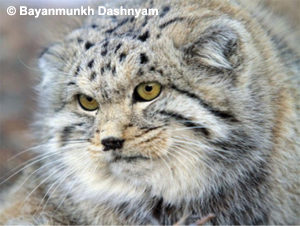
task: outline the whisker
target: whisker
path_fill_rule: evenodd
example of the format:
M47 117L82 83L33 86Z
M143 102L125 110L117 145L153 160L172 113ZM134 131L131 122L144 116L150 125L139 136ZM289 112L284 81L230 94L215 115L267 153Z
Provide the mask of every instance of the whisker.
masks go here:
M34 161L30 162L30 163L25 165L25 166L18 170L14 173L8 177L3 181L0 184L1 185L6 182L13 177L24 170L36 163L43 160L43 159L50 158L48 157L53 156L57 154L55 153L51 153L53 154L48 154L42 157L37 159Z
M192 145L198 148L199 148L199 150L206 152L212 152L216 153L219 157L224 158L226 158L220 153L227 153L225 154L229 153L221 149L217 149L217 150L202 143L196 140L189 139L184 137L177 136L173 136L173 137L178 139L175 139L176 142L181 143Z
M26 182L31 177L36 173L42 169L48 166L54 164L52 163L56 163L59 161L55 160L50 162L49 162L45 164L44 164L35 170L28 176L27 176L20 186L17 188L17 191L21 189Z
M173 178L173 173L171 168L166 160L162 157L160 158L166 166L168 170L169 171L171 176L172 176L172 180ZM153 147L158 151L160 150L156 147Z
M48 205L47 204L51 198L51 197L62 183L70 176L77 171L76 170L75 168L72 172L72 170L68 172L68 170L66 170L65 176L61 176L63 177L58 181L54 182L47 191L43 198L42 199L39 206L41 206L44 201L44 200L50 192L53 187L56 186L48 197L48 198L44 204L42 210L43 212L44 208ZM86 153L84 153L79 156L78 155L78 160L83 159L84 159L85 156L86 158Z
M50 152L51 153L40 154L37 156L33 158L28 160L24 163L23 163L8 172L10 172L16 170L18 170L17 171L13 173L2 181L1 180L0 185L1 185L8 181L10 179L15 176L19 173L36 163L50 157L55 155L59 153L63 150L69 148L67 149L71 148L69 146L66 148L60 148L59 150ZM74 149L71 150L74 151ZM77 150L76 148L75 150ZM23 168L20 168L21 167ZM19 168L21 169L18 169Z
M168 154L174 157L174 159L184 167L187 172L189 170L186 165L187 164L184 164L180 158L175 153L169 152ZM183 156L177 152L177 153L183 157L183 159L185 159L189 161L191 160L188 159L184 156Z
M191 130L196 129L207 128L203 126L193 126L191 127L187 127L172 129L174 131Z
M55 174L57 173L65 167L67 166L63 165L61 167L55 168L57 169L53 172L43 180L28 194L24 200L23 205L22 209L23 207L24 209L24 205L28 200L33 193L44 183Z
M57 141L52 141L54 142L48 142L40 144L37 145L26 149L26 150L20 152L14 155L7 160L7 161L11 161L17 157L25 153L36 150L37 149L41 148L47 145L56 144L57 144ZM75 143L79 143L82 141L80 140L69 140L71 141L67 141L72 144Z
M192 149L179 147L177 146L178 147L174 147L176 148L181 152L183 152L188 155L189 155L196 160L201 160L202 163L205 164L208 169L215 173L216 173L216 172L213 167L208 163L210 162L206 162L208 161L202 157L204 156L199 155L201 154Z
M208 147L205 145L199 142L195 143L191 142L182 141L183 137L176 136L174 137L178 137L177 139L171 138L174 140L174 144L173 145L186 153L188 153L193 152L210 170L214 170L213 169L209 164L206 159L204 159L202 155L201 155L199 151L205 150L205 152ZM185 147L177 146L181 144L186 144L190 145L191 143L195 145L195 148L198 148L199 152L195 150L191 147L189 146L183 146ZM195 140L189 139L184 139L187 140L193 141ZM220 153L216 153L222 156L223 157Z
M73 181L71 186L69 186L69 188L64 197L61 201L57 206L55 210L54 210L55 212L59 210L60 206L62 205L66 198L67 198L68 194L70 194L71 190L76 183L78 181L74 180ZM82 171L86 171L89 167L88 163L86 166ZM72 171L75 172L76 172L76 170ZM96 169L98 166L97 164Z

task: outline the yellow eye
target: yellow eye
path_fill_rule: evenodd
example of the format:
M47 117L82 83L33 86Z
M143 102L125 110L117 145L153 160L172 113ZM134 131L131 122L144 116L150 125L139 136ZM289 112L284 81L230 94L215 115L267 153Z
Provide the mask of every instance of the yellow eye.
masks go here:
M80 105L84 110L89 111L93 111L97 109L98 109L98 104L96 100L90 97L83 94L79 94L81 95L78 95L78 101Z
M143 83L139 84L136 88L136 99L142 101L150 101L154 99L160 94L161 90L161 84L160 84L157 82L150 82L148 83Z

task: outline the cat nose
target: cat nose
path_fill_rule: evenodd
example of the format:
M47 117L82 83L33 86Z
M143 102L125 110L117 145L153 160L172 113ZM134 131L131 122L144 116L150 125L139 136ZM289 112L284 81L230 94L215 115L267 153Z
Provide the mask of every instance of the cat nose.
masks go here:
M112 150L121 149L123 147L124 139L122 139L115 137L110 137L103 139L101 142L104 147L103 151L107 151Z

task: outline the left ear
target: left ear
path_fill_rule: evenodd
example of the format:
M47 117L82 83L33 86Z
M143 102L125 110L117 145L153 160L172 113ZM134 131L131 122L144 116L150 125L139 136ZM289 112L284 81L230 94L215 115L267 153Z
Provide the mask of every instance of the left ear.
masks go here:
M188 44L183 47L184 53L184 58L188 64L192 64L196 66L201 65L207 66L219 69L231 70L235 68L237 64L239 57L239 39L238 35L235 30L230 27L226 25L214 25L209 27L201 34L198 37L194 42Z

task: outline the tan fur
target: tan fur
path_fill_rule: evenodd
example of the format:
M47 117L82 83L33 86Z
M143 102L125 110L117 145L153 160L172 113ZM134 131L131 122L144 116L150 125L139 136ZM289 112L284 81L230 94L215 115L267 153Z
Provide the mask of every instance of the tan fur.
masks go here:
M167 5L171 5L171 13L161 17L151 18L144 26L145 16L134 20L139 33L131 38L130 23L118 26L108 18L89 18L86 27L74 31L42 56L40 66L44 74L40 87L42 110L47 113L40 115L41 140L47 140L47 145L41 150L57 155L56 150L61 151L55 166L47 159L40 164L50 164L42 173L33 175L20 191L12 191L0 213L0 223L17 224L25 223L46 224L174 224L184 216L188 216L185 223L192 223L213 211L216 216L209 221L213 224L297 224L300 220L300 198L299 93L299 45L285 23L270 14L255 1L225 1L192 0L188 1L154 1L154 5L162 10ZM157 81L162 85L163 89L159 97L152 102L132 102L132 94L139 83ZM77 105L74 95L82 92L98 101L100 106L98 112L85 112ZM102 140L110 136L125 139L121 152L103 151ZM68 138L88 138L83 146L72 144ZM148 160L113 162L117 158L128 158L138 156ZM136 42L136 36L140 36L147 31L151 34L147 41ZM141 66L139 62L140 53L146 53L149 63ZM106 40L110 41L109 57L105 55L103 44ZM277 37L293 51L287 52L276 41ZM26 203L21 202L31 191L35 192ZM80 89L67 86L75 80ZM91 80L90 75L93 70L97 72L97 77ZM93 23L102 28L92 29L88 27ZM105 38L105 31L116 29L112 33ZM155 64L155 73L148 68ZM29 177L30 173L26 173L21 181ZM87 66L92 59L94 67ZM92 47L86 48L87 43L92 43ZM273 21L280 21L278 27ZM41 165L32 168L31 173ZM184 123L184 117L190 120ZM151 0L144 4L151 5ZM116 48L121 43L120 51Z

